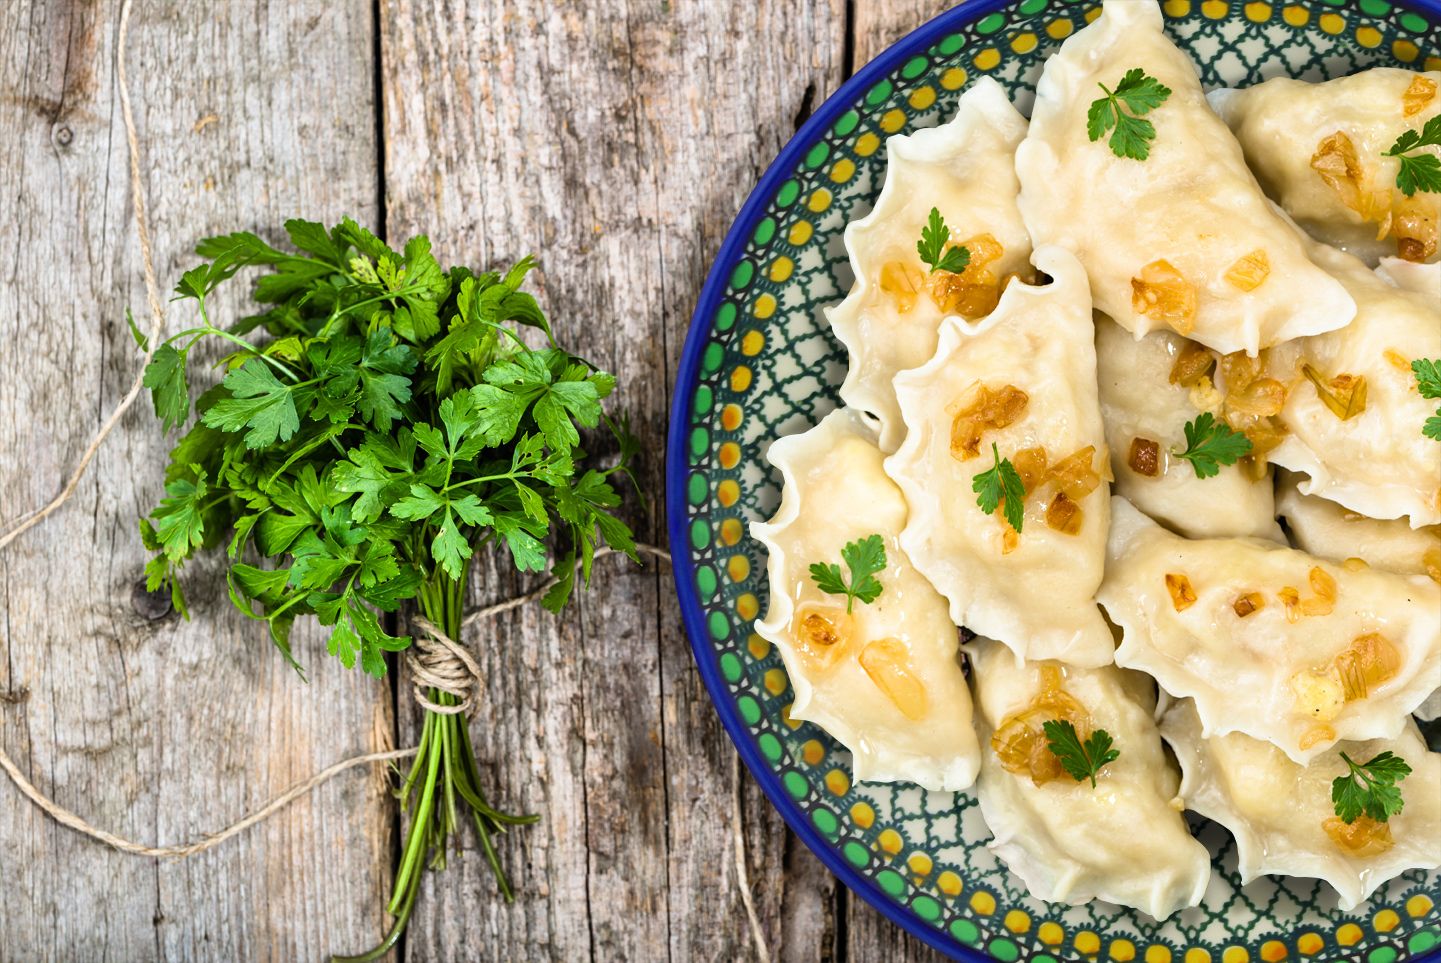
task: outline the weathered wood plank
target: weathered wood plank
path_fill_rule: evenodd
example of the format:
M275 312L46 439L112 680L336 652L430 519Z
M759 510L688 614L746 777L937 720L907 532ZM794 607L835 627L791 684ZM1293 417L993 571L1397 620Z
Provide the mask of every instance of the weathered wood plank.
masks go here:
M284 666L260 629L231 610L216 565L198 564L186 576L195 621L147 619L131 598L144 558L134 521L160 497L166 441L152 416L138 408L112 437L71 504L0 557L0 740L42 789L101 826L143 841L177 842L219 828L325 764L388 744L393 731L388 687L339 668L307 632L297 645L312 674L308 687ZM0 221L7 225L0 279L0 519L10 522L48 498L133 376L138 357L123 320L127 305L147 322L115 73L118 1L21 3L0 4ZM196 7L181 0L140 0L129 39L130 73L162 289L172 285L198 236L241 226L271 232L287 215L375 217L377 156L373 127L373 21L368 3L312 0ZM391 817L380 773L356 772L336 780L261 827L194 860L167 864L116 854L45 819L0 780L0 957L7 959L319 959L328 951L368 944L382 935L381 899L388 877ZM184 307L174 306L170 330L190 320Z
M854 69L859 69L901 38L943 12L947 5L925 0L855 0L852 28Z
M537 284L543 304L577 350L622 376L620 396L645 444L640 476L653 503L629 510L643 539L660 539L661 452L675 361L701 278L744 194L787 137L802 106L840 80L844 15L842 0L751 5L696 2L427 4L389 0L382 7L387 191L390 233L429 228L438 246L477 263L505 263L531 250L543 257ZM474 852L429 884L410 930L411 958L745 959L752 953L748 925L735 887L730 826L732 752L694 671L665 574L624 568L612 560L598 573L599 589L561 623L531 611L478 633L494 708L472 727L501 802L546 813L545 824L512 836L504 850L520 891L514 907L500 905ZM784 828L747 776L742 778L751 878L771 948L780 944L785 902L828 904L827 882L808 876L786 889ZM491 567L481 571L481 598L509 595L516 580ZM797 932L794 959L816 958L823 935Z

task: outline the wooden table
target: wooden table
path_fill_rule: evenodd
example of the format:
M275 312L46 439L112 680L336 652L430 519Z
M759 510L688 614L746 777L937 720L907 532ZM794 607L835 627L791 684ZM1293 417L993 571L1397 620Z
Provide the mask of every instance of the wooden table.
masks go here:
M161 286L175 282L197 237L244 227L272 235L289 215L331 221L348 212L394 240L427 231L443 259L487 266L538 253L537 295L578 351L621 376L620 398L646 444L639 474L653 499L630 515L644 541L663 540L661 455L676 361L698 289L734 213L776 151L847 74L939 8L904 0L137 0L127 51ZM462 855L426 882L400 955L417 960L737 960L757 957L734 878L732 751L693 667L666 569L625 567L606 560L596 590L561 621L530 607L471 633L489 678L484 707L471 729L491 790L502 805L544 814L541 826L509 836L502 851L519 893L513 906L500 902L470 832ZM214 563L188 569L194 621L157 612L136 589L144 559L135 522L159 497L166 442L149 412L134 408L66 508L0 556L0 744L44 791L100 826L149 843L182 841L227 824L313 771L351 754L414 743L419 716L405 688L342 669L307 631L296 642L312 681L302 685L255 626L232 611ZM132 378L139 358L124 324L126 307L146 315L116 76L119 0L5 0L0 22L0 525L45 502ZM261 827L189 861L161 862L117 854L51 822L0 779L0 960L322 960L328 951L358 951L379 940L401 822L378 765L339 777ZM752 888L772 956L786 960L902 960L934 957L837 885L742 774L741 811ZM475 603L509 596L529 582L486 568ZM171 331L189 319L172 306Z

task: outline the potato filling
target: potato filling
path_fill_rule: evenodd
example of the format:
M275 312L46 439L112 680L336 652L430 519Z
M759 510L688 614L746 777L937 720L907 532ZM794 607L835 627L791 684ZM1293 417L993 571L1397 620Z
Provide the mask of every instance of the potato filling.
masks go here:
M1437 86L1436 82L1424 76L1418 74L1412 80L1407 89L1403 94L1403 115L1409 117L1423 110L1431 101L1436 96Z
M1197 595L1188 577L1184 574L1168 573L1165 576L1165 584L1171 599L1175 611L1180 612L1192 606L1197 600Z
M1233 286L1245 292L1254 291L1268 278L1271 269L1268 256L1263 249L1257 249L1237 260L1225 273L1224 279Z
M1320 670L1304 669L1294 674L1289 681L1297 713L1323 723L1334 720L1343 709L1346 701L1343 687L1332 671L1332 666L1326 666Z
M1327 817L1322 823L1322 827L1335 844L1354 858L1363 858L1376 856L1392 848L1394 840L1389 823L1379 822L1364 814L1348 825L1337 816Z
M1089 711L1064 689L1064 680L1061 668L1053 663L1039 664L1040 688L1027 706L1006 717L991 736L991 747L1004 769L1019 775L1029 775L1035 785L1039 786L1062 776L1064 772L1059 760L1050 750L1044 731L1045 721L1069 720L1083 740L1089 736L1091 725Z
M1132 307L1135 312L1166 324L1180 334L1187 334L1193 329L1197 306L1197 295L1195 287L1181 275L1179 271L1166 260L1160 259L1145 265L1138 276L1132 278Z
M981 440L986 431L999 430L1011 425L1023 415L1030 398L1023 390L1009 384L994 392L983 383L975 391L971 402L955 415L952 425L950 447L951 455L962 462L979 456Z
M868 644L857 659L862 668L875 684L908 719L917 720L925 716L928 705L926 690L909 663L909 650L905 644L894 638L884 638Z

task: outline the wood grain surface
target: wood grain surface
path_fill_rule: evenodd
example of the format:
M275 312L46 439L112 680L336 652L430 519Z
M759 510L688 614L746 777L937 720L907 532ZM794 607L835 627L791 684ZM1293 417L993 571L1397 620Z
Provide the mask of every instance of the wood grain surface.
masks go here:
M940 10L913 0L246 0L200 5L178 0L137 0L128 53L161 284L174 283L196 238L226 228L273 230L288 215L378 223L391 240L426 231L444 260L502 266L532 251L542 260L533 287L566 341L621 378L619 402L645 444L639 475L649 500L631 497L627 513L643 541L664 542L662 450L675 367L697 291L734 213L780 146L855 67ZM599 562L594 590L561 620L530 607L468 631L488 681L471 731L495 802L545 817L502 842L518 900L503 904L469 834L444 871L429 876L398 958L425 960L744 960L758 958L737 885L732 820L738 798L751 888L772 959L807 961L937 959L843 889L786 828L735 759L693 666L665 567ZM308 773L352 753L414 743L419 718L402 679L378 684L327 659L311 634L298 643L312 678L303 685L227 602L217 568L197 565L188 577L194 621L182 622L134 590L144 558L134 522L159 496L165 442L148 412L134 411L112 438L73 502L0 559L0 742L41 788L101 826L147 842L176 842L229 822ZM136 359L123 311L144 306L114 68L119 0L0 3L0 222L9 225L0 272L0 524L44 502L133 375ZM0 960L319 960L378 940L400 821L380 770L343 775L262 828L187 862L162 863L114 854L42 818L6 782L0 790ZM476 604L509 596L531 584L498 567L477 566Z

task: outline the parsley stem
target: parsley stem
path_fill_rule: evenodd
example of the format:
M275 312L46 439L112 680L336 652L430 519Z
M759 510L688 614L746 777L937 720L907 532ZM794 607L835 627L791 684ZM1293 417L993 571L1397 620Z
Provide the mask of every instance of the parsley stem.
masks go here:
M447 492L475 484L489 481L512 480L523 475L528 477L529 473L512 471L500 474L476 477L452 484L447 483L442 490Z
M163 343L168 345L182 338L192 335L196 336L185 347L182 352L188 352L199 339L206 335L214 335L231 342L264 361L292 380L298 379L299 375L292 369L277 359L265 354L245 339L210 324L207 320L205 325L184 330L166 339Z
M322 341L328 336L334 322L349 313L359 308L382 301L389 300L393 304L396 299L415 294L425 293L427 289L425 285L417 285L402 288L371 297L348 305L344 308L337 308L328 319L316 337Z
M418 875L422 847L435 801L435 792L441 756L438 752L430 751L425 779L410 836L396 877L395 892L388 907L390 913L397 915L404 899L404 894L413 874ZM437 725L439 717L432 714L426 717L426 727Z
M385 956L396 946L408 924L420 886L421 874L416 873L398 910L394 913L395 921L384 939L377 946L362 954L351 956L343 956L335 955L330 958L331 963L370 963Z

